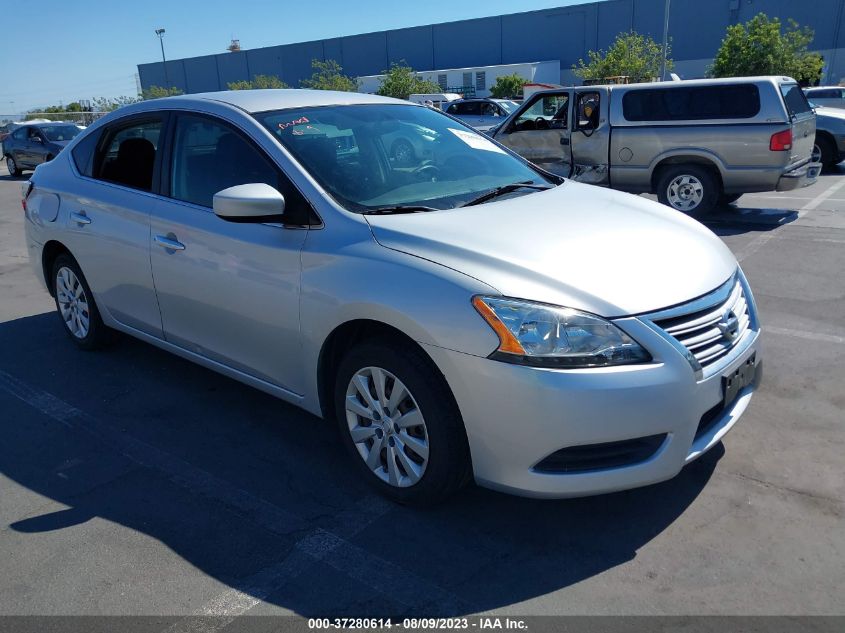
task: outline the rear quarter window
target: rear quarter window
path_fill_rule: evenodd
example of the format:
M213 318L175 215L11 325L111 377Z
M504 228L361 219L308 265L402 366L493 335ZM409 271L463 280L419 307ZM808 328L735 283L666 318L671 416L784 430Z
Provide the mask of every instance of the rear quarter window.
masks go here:
M72 150L71 154L75 165L80 174L92 178L93 172L94 157L101 132L97 131L92 133L88 134L77 143Z
M746 119L755 117L760 111L760 97L758 87L753 84L731 84L720 86L701 86L669 88L658 88L635 90L626 93L623 98L623 115L629 122L647 122Z

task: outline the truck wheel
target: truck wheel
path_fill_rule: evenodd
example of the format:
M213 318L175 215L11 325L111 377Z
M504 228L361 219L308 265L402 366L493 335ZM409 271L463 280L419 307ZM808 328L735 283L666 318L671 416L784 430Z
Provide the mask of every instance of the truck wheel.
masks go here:
M657 193L660 202L674 209L690 215L702 215L711 211L716 204L721 193L717 180L708 170L697 165L679 165L665 167L658 178Z

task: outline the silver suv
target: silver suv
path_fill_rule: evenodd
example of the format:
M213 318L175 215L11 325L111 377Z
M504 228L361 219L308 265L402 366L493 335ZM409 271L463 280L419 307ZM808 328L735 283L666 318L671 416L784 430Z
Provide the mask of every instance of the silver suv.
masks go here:
M686 213L704 213L719 203L733 202L744 193L789 190L814 183L821 166L811 162L815 133L815 115L797 82L785 77L757 77L624 85L572 87L536 93L491 134L495 139L548 171L582 181L636 193L656 193L661 202Z

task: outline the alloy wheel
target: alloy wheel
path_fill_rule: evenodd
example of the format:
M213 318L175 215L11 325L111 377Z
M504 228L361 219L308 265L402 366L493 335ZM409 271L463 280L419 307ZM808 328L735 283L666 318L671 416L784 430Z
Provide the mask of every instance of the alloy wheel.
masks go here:
M10 155L6 157L7 169L10 175L15 175L17 168L16 163L13 157Z
M400 488L412 486L420 480L425 472L429 459L429 439L424 417L410 390L392 373L377 367L365 367L356 372L352 377L347 388L345 401L346 419L350 435L359 454L373 474L389 485Z
M83 339L88 335L90 327L90 310L84 287L74 272L70 268L62 266L57 272L56 279L56 296L62 318L71 334L78 339Z
M701 203L704 198L704 187L700 180L693 176L689 175L680 175L670 182L667 189L667 198L672 207L678 210L685 211L691 211L697 208Z
M821 162L822 158L822 150L820 144L814 144L811 156L811 162L816 163Z

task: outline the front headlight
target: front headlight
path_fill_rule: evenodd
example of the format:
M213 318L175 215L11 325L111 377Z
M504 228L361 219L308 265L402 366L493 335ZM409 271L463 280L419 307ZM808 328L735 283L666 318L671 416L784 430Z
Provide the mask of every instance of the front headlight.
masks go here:
M508 298L476 296L472 301L475 308L498 335L501 344L489 358L511 363L554 368L578 368L601 367L639 363L652 361L649 353L623 331L607 320L576 310Z

